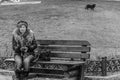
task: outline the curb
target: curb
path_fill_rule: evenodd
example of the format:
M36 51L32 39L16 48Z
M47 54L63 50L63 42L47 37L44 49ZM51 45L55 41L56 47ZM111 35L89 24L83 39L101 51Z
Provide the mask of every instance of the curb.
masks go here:
M15 75L14 72L15 71L4 70L0 70L0 75L10 76Z
M120 74L114 74L116 75L104 76L85 76L85 80L120 80Z
M18 5L31 4L40 4L42 2L40 1L31 1L29 2L19 2L9 3L11 2L1 3L0 5Z
M120 74L114 74L116 75L104 76L85 76L85 80L120 80ZM15 75L14 72L15 71L4 70L0 70L0 75L9 76Z

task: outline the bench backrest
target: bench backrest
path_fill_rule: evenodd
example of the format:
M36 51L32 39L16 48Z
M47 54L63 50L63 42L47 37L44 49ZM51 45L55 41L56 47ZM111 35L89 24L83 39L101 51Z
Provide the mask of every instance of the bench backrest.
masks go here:
M80 59L85 60L90 58L90 53L89 53L91 49L91 47L89 46L91 46L89 42L87 41L85 41L81 40L83 41L77 40L37 40L38 48L38 49L42 49L43 47L49 49L51 52L51 57L54 58L64 58L72 60L77 60L75 59L79 60Z

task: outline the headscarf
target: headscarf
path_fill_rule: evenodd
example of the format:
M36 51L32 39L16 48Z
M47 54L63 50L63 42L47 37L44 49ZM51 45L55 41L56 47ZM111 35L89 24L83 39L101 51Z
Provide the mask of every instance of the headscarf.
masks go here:
M19 28L23 25L25 25L26 28L28 28L28 23L25 21L19 21L17 24L17 28Z
M19 21L17 24L17 29L18 27L17 32L18 33L16 34L21 35L21 33L19 29L20 29L22 25L25 25L26 29L26 31L23 36L24 37L25 37L30 33L30 29L28 29L28 23L25 21Z

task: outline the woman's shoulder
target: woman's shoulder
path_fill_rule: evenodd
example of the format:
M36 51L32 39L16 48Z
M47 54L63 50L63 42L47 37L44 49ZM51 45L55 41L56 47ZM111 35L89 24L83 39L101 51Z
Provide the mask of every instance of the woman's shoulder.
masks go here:
M33 30L29 29L29 33L30 35L34 35L34 34Z
M18 29L14 29L12 33L13 35L17 35L18 31Z
M13 36L15 40L19 40L20 39L20 35L18 35L18 29L14 29L12 33Z
M34 37L34 33L30 28L29 30L29 34L26 36L30 37Z
M34 34L33 30L29 29L29 32L32 34Z

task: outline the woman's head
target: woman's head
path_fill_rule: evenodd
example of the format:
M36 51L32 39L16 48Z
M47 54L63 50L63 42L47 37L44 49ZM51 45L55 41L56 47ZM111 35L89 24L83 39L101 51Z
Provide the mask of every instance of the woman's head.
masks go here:
M25 21L20 21L17 23L17 27L22 34L23 34L27 31L28 27L28 23Z

